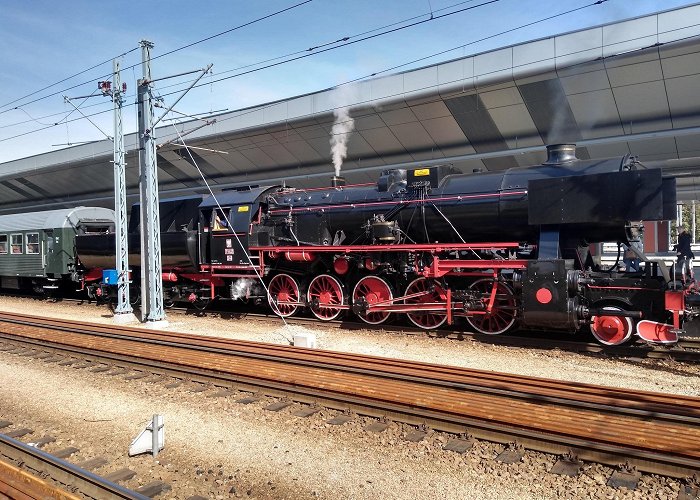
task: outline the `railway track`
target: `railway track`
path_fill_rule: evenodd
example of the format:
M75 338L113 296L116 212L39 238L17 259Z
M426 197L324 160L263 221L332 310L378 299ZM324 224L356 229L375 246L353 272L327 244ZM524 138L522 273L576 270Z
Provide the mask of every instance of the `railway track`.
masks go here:
M177 333L92 324L3 313L0 317L0 340L19 343L37 350L56 349L74 356L86 356L108 365L122 366L218 386L233 387L377 417L387 418L463 435L465 443L474 437L557 454L571 453L580 459L615 465L626 461L643 471L678 477L690 476L700 471L700 398L644 392L551 380L355 354L314 350L209 337L195 337Z
M146 500L148 497L127 489L61 459L0 433L0 498L49 498L57 500L77 500L81 498L91 498L99 500ZM27 472L27 469L43 476L41 478Z
M328 328L369 331L378 330L408 335L415 335L473 341L494 345L549 350L558 350L604 356L633 358L671 360L694 363L700 362L700 338L686 337L673 346L650 345L642 342L618 346L606 346L596 342L589 341L582 335L573 338L560 332L527 332L498 335L486 335L448 327L444 327L434 330L425 330L409 325L385 323L376 327L362 322L345 319L322 322L316 319L298 316L284 318L288 324L314 328ZM221 308L214 307L203 310L175 306L167 309L168 314L172 313L189 315L198 314L210 314L225 317L244 317L248 320L274 322L278 324L282 321L278 316L268 312L253 312L233 307ZM62 301L84 303L86 299L63 298ZM36 296L15 294L16 298L37 298Z
M687 362L700 362L700 338L685 338L673 346L655 346L643 343L615 346L606 346L596 342L589 342L584 338L572 339L570 335L564 336L560 333L532 332L498 335L486 335L457 329L443 328L428 331L408 325L398 325L384 324L377 327L383 331L412 335L422 335L459 340L470 340L493 345L551 350L559 349L564 351L622 357L657 359L668 359ZM370 331L377 328L362 322L345 319L322 322L316 319L296 316L284 318L287 323L312 328L328 328ZM206 313L224 316L241 314L248 320L281 322L280 317L267 313L229 311L219 310L207 310ZM201 314L203 311L175 307L167 310L180 314Z

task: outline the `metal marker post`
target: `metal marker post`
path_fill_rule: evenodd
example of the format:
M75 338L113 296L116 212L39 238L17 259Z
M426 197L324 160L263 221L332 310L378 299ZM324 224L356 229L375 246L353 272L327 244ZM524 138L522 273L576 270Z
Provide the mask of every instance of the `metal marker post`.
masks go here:
M159 439L160 431L163 425L163 419L161 415L154 414L152 422L152 454L153 458L156 458L160 450L160 441Z

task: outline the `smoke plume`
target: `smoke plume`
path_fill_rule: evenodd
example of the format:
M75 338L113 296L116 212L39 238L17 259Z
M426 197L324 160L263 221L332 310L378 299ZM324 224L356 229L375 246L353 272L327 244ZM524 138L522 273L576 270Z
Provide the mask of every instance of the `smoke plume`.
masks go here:
M334 114L335 120L332 129L330 141L332 158L335 169L335 175L339 177L342 164L347 155L347 145L350 135L354 128L354 119L350 116L348 107L343 107L334 109Z
M255 280L246 278L240 278L234 283L233 283L230 290L231 294L231 299L236 300L243 298L246 298L249 294L251 286L255 283Z

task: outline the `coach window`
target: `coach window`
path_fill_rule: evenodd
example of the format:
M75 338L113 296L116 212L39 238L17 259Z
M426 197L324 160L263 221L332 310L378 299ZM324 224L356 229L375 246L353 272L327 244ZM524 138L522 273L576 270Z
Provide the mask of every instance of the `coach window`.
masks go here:
M39 254L39 233L27 233L26 236L26 254Z
M8 246L7 235L0 235L0 254L7 254L8 252Z
M23 234L11 234L11 254L23 254Z

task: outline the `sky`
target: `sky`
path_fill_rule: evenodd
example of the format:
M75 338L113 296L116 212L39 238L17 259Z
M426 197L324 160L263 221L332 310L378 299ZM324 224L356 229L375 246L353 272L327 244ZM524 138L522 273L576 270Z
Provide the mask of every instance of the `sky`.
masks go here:
M178 111L192 114L223 110L234 110L327 88L455 47L467 46L400 68L406 70L526 41L696 3L684 0L608 0L592 7L595 0L314 0L296 6L305 0L163 0L105 3L83 0L50 1L42 0L0 1L0 164L88 141L100 140L113 133L111 101L100 95L86 99L76 99L96 92L98 80L111 79L112 59L122 54L122 79L127 85L124 120L125 133L136 131L136 117L133 104L137 78L141 77L139 40L147 39L154 43L152 69L154 79L194 70L213 64L212 72L200 81L206 84L189 92L176 107ZM321 53L306 50L350 37L349 42L363 37L355 35L396 23L398 27L420 21L424 23ZM189 75L156 82L155 89L169 106L195 76ZM310 57L220 81L215 80L260 67L263 61L299 51ZM287 8L284 12L159 58L163 54ZM475 43L480 39L580 7L579 11ZM67 95L80 111L63 101ZM91 115L92 123L82 117L80 113Z

